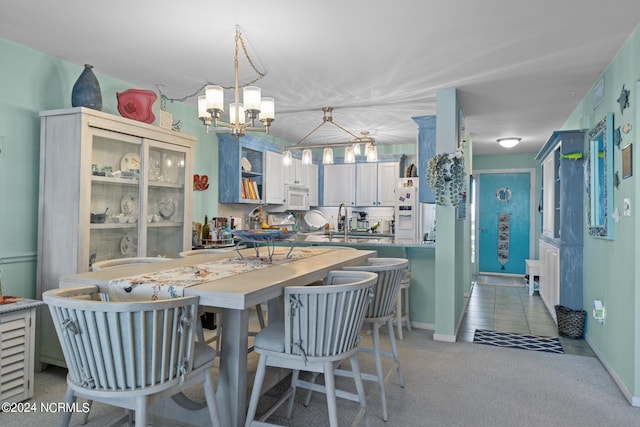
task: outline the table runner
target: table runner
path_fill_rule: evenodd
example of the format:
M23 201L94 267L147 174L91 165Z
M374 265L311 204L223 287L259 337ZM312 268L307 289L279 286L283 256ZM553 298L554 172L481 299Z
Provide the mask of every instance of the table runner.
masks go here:
M128 277L110 280L109 285L109 301L155 300L181 297L184 293L184 288L267 267L274 265L278 265L304 258L324 252L305 248L298 248L287 258L290 248L276 247L270 264L268 257L233 257L200 264Z

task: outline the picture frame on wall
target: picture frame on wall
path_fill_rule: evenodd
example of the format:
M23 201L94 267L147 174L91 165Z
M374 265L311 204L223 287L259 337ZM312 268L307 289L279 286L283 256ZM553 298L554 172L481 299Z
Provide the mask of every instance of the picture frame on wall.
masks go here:
M603 102L604 98L604 77L601 77L596 83L594 86L593 91L593 108L594 110Z
M623 179L629 178L633 175L632 152L632 144L630 143L622 148L622 171Z

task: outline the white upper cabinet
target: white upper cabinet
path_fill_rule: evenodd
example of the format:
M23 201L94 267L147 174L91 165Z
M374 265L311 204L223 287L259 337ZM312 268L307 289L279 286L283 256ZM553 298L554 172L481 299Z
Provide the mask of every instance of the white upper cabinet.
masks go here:
M287 167L283 167L282 154L271 151L266 151L265 156L265 203L272 204L284 204L284 171Z
M400 175L400 166L399 162L384 162L382 163L378 163L378 174L377 181L378 195L377 206L395 206L394 189L396 188Z
M323 205L328 206L338 206L342 203L348 206L355 206L355 185L356 169L355 164L334 164L330 165L324 165L324 201Z
M380 163L358 163L356 175L356 206L394 206L394 189L399 178L399 162L382 162Z
M304 186L309 188L310 206L318 206L318 165L314 164L304 165L300 159L293 158L291 165L284 166L280 164L281 169L283 169L284 179L284 184L289 185Z
M308 168L308 165L303 165L301 159L293 158L290 165L281 166L284 170L284 184L290 185L303 186L307 186L307 177L306 172Z
M318 165L314 164L309 164L311 165L306 165L306 177L307 185L309 188L309 202L310 206L319 206L319 178Z

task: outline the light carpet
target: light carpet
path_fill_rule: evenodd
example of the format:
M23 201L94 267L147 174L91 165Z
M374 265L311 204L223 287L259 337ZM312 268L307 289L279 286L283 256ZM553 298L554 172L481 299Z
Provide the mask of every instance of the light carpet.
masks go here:
M365 382L371 427L419 426L438 427L464 426L485 427L535 427L546 426L579 427L596 424L606 426L636 426L640 424L640 408L631 407L597 358L564 354L556 354L495 347L463 342L450 343L433 341L431 332L414 330L405 335L405 340L398 343L406 387L401 389L394 373L387 382L387 396L390 420L386 423L381 420L380 400L377 385ZM327 419L324 395L315 393L310 406L305 408L302 404L304 392L297 394L292 419L287 421L283 416L286 404L269 421L287 426L327 426ZM35 376L35 402L46 401L61 402L65 388L63 370L52 367ZM56 425L57 415L39 413L0 414L0 426L41 426ZM96 403L87 427L106 426L122 412ZM350 425L357 411L357 404L338 399L340 425ZM374 372L374 364L371 356L360 354L363 371ZM261 408L275 399L273 392L263 397ZM339 379L338 384L353 389L351 380ZM79 426L80 416L73 416L71 426ZM371 336L363 336L365 343L369 342Z

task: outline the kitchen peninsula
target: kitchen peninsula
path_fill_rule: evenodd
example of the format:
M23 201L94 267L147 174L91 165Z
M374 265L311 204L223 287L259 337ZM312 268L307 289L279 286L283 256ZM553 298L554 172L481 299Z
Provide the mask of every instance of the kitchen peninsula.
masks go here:
M318 246L329 247L333 246L352 247L356 249L377 251L378 257L399 257L408 259L411 273L410 302L410 309L412 326L425 329L433 329L436 322L435 287L435 255L436 247L435 243L417 244L396 243L392 234L381 234L371 233L367 234L355 233L348 234L346 240L342 232L326 235L320 231L311 233L299 233L291 243L295 246Z

